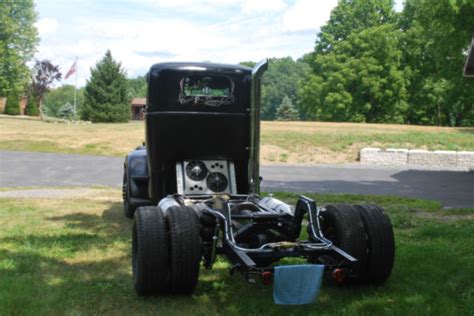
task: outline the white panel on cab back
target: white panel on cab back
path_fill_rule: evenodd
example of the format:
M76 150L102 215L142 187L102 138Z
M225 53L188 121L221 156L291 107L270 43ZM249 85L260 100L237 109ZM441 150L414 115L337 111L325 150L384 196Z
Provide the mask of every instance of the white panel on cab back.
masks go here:
M188 194L192 195L199 194L237 194L235 168L233 162L222 160L193 160L191 161L177 162L176 165L177 189L179 194Z

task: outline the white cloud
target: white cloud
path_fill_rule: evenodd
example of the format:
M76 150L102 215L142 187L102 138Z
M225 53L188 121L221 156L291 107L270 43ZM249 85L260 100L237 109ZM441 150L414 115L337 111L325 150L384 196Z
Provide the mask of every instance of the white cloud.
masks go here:
M198 1L194 0L138 0L144 2L151 3L159 7L178 7L182 8L191 7L214 6L215 7L232 5L237 4L244 0L202 0Z
M78 85L83 86L90 74L90 69L103 57L106 50L110 49L115 59L121 62L130 77L144 74L152 64L165 61L200 61L209 60L214 62L235 63L246 60L257 61L266 57L278 57L291 56L296 59L312 49L315 38L315 32L304 32L321 26L329 15L329 11L336 4L336 0L324 1L313 1L267 0L263 1L233 0L136 0L132 3L120 1L120 6L110 11L85 0L85 3L60 6L50 6L50 12L44 13L39 0L39 13L51 18L40 20L43 34L36 59L49 59L60 66L63 72L67 71L77 55L79 59L78 68ZM60 9L76 12L73 18L63 18L70 15ZM62 82L74 84L74 77ZM56 21L56 27L48 28L44 25L55 25L50 20Z
M287 7L286 3L282 0L247 0L242 3L241 8L244 13L267 12L280 11L286 8Z
M203 15L213 15L213 16L221 14L223 10L225 10L230 7L237 7L241 5L245 0L178 0L135 0L139 3L143 3L150 4L159 9L173 9L180 13L180 14L191 13Z
M40 35L48 34L49 33L53 33L57 30L58 26L58 22L56 19L52 18L41 18L38 22L34 23L37 28Z
M283 17L283 30L291 32L313 30L317 29L329 19L331 10L337 5L337 0L326 0L322 1L308 0L298 0L286 11Z

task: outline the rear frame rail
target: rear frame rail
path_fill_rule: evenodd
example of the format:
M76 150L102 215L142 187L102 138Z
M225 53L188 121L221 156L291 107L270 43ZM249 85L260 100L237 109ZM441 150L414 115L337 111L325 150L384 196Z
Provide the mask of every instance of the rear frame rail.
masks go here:
M288 228L291 239L287 241L271 242L266 243L255 248L251 248L240 245L236 242L232 223L233 219L232 210L228 202L224 202L222 210L209 207L203 212L213 215L219 222L216 228L211 253L213 254L210 261L206 265L207 268L211 268L214 262L217 253L223 254L230 260L232 264L231 272L239 271L247 277L250 272L274 271L272 267L257 267L254 259L268 259L277 260L288 257L313 258L318 258L324 255L328 255L334 258L337 263L328 265L326 269L331 269L343 267L352 270L358 263L357 259L338 247L324 236L321 228L320 217L320 213L326 211L322 208L317 208L315 200L301 195L297 202L294 213ZM296 235L300 235L303 218L307 214L310 237L310 240L298 240ZM247 196L241 195L230 197L244 201L252 200ZM212 197L204 197L200 196L198 200L211 201ZM274 220L279 218L284 222L284 215L280 216L269 216ZM221 247L217 243L220 231L222 231L221 238ZM264 208L257 203L254 204L261 209ZM251 216L245 218L251 220ZM235 216L240 220L242 217ZM262 211L269 211L265 209Z

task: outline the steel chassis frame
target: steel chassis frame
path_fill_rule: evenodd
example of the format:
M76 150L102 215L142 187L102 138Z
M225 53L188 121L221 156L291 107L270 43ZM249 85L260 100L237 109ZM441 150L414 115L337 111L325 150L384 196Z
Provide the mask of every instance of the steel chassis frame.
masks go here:
M212 239L209 257L205 262L205 268L211 269L218 254L225 255L232 263L230 273L238 272L242 273L248 282L254 283L263 272L273 272L273 267L258 267L253 258L281 259L287 257L313 258L315 262L320 256L327 255L337 260L325 265L326 271L334 271L334 269L344 269L346 276L352 275L358 264L358 260L335 245L323 235L320 219L321 214L326 209L317 207L315 201L305 196L300 196L293 215L285 214L278 214L274 211L258 203L258 195L252 194L250 195L228 195L230 203L224 203L224 209L218 209L207 206L202 212L213 216L216 221L215 231ZM288 230L291 237L289 241L274 242L266 243L257 248L250 248L239 246L236 241L232 225L233 219L244 219L258 222L263 225L272 226L280 226L284 223L289 224ZM237 204L244 202L250 202L267 214L251 216L232 216L230 204ZM308 214L310 240L297 241L301 229L301 225L305 214ZM215 196L198 195L200 196L180 196L194 203L204 203L213 200Z

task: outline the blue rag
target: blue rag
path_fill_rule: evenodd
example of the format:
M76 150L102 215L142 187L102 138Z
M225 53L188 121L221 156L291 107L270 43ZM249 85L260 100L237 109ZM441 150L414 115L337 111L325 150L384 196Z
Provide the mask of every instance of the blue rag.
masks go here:
M324 265L305 264L305 265L276 266L274 274L274 289L273 294L275 304L288 305L297 305L314 303L319 293L323 277Z

